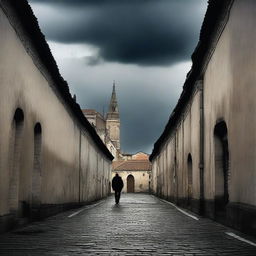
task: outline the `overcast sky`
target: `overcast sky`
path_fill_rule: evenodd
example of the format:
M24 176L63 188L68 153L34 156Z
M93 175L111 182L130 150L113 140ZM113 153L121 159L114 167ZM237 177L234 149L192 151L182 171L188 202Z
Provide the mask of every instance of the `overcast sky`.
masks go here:
M186 75L191 66L190 57L198 41L200 29L207 6L207 0L29 0L31 5L38 20L42 31L44 33L64 79L68 81L71 93L76 95L81 108L95 109L100 112L107 111L111 95L113 80L115 80L121 120L121 150L126 153L133 153L140 151L151 153L154 143L161 134L176 103L182 90Z

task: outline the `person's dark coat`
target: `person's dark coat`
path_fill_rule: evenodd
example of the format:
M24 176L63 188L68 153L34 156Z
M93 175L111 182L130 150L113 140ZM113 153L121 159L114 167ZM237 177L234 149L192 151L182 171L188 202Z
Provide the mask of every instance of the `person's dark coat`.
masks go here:
M112 180L112 187L114 191L121 192L122 189L124 185L123 182L122 178L120 176L116 175Z

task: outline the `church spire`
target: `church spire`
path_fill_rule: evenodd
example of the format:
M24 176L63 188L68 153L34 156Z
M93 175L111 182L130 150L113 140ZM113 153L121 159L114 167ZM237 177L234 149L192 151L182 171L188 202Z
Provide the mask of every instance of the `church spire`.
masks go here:
M116 91L115 82L114 80L113 85L112 94L110 102L108 111L107 115L107 119L119 119L119 113L117 100Z
M117 149L120 149L120 123L118 106L116 93L115 80L113 83L113 86L111 98L108 111L106 118L106 125L109 137L112 142Z

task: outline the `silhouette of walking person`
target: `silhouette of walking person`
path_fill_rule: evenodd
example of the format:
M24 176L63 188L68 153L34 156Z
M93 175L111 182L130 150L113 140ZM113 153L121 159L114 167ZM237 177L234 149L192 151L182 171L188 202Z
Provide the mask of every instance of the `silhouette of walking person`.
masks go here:
M115 192L115 200L116 204L119 204L120 197L121 195L121 191L123 187L124 183L123 185L123 181L122 179L118 174L117 172L115 176L112 180L112 187Z

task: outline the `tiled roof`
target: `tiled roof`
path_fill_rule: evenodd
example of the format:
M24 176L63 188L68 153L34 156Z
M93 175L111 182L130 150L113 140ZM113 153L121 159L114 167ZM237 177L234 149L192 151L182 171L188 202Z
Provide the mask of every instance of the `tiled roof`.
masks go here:
M26 0L1 0L0 5L11 19L15 20L17 18L19 23L17 27L21 26L23 30L29 38L29 40L33 46L41 62L45 67L49 73L51 77L54 82L54 86L56 90L62 98L65 104L70 110L72 112L73 116L89 134L99 149L112 161L113 157L94 129L90 124L86 118L81 110L80 106L74 101L70 93L69 88L67 83L60 74L58 67L55 60L52 55L49 47L39 27L38 22L30 6Z
M142 161L144 160L128 160L126 161L115 161L112 163L113 169L113 171L147 171L151 170L151 164L148 160Z
M149 154L143 152L139 152L135 154L132 156L132 159L137 160L148 160L149 158Z
M102 114L93 109L82 109L83 114L86 115L95 115L105 121L105 120Z
M98 112L96 110L92 109L82 109L82 112L86 115L94 115Z

